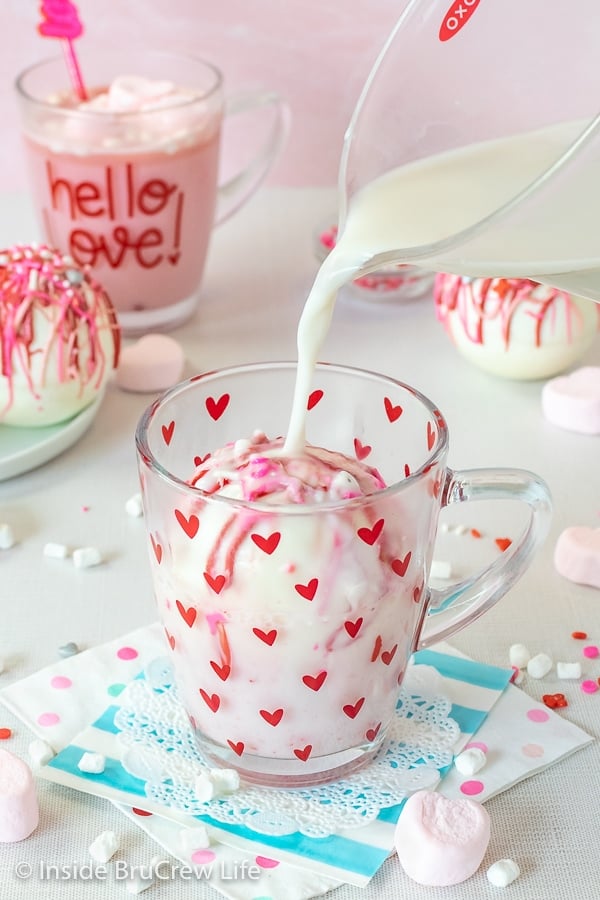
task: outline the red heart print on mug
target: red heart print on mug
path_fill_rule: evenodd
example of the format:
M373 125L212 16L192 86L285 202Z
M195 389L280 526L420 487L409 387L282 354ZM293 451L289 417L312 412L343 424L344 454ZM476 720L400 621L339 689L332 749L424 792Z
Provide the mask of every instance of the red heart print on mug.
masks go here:
M278 725L282 718L284 713L283 709L279 708L272 712L262 709L259 711L262 718L269 724L274 727Z
M345 629L351 638L355 638L359 631L363 623L363 618L359 617L358 619L353 622L351 621L345 621L344 624Z
M322 686L324 682L327 677L327 671L321 671L317 676L305 675L302 678L303 683L313 691L318 692Z
M435 441L435 437L436 435L435 430L430 422L427 423L427 446L429 451L433 448Z
M354 704L347 704L343 706L343 711L348 718L354 719L358 714L364 703L365 699L364 697L360 697Z
M311 410L317 405L324 395L323 390L317 389L310 393L307 403L307 410Z
M211 659L210 664L212 668L220 679L224 682L228 679L231 671L231 667L226 664L220 664L212 660Z
M371 742L375 740L378 734L381 727L381 722L379 722L375 728L367 729L365 737L366 735L367 740Z
M192 606L188 608L184 607L180 600L176 600L176 606L181 616L186 624L191 628L196 620L197 614L197 610Z
M268 632L266 632L256 627L252 629L254 634L262 641L268 645L268 646L272 646L277 636L277 630L273 629Z
M365 443L364 446L358 438L354 438L354 446L356 458L360 461L364 460L372 451L372 447Z
M313 578L306 584L296 584L295 589L300 596L309 601L313 600L318 587L318 578Z
M177 520L182 529L189 538L193 539L198 531L199 523L198 517L194 514L192 514L188 517L178 509L174 509L174 513Z
M158 564L160 564L162 560L163 550L161 545L156 541L152 535L150 537L151 544Z
M397 421L403 413L403 408L399 405L394 405L390 399L387 395L384 399L384 405L387 417L390 423Z
M402 577L406 574L411 558L411 551L409 551L403 559L394 559L391 564L392 569L396 575Z
M395 655L397 650L398 645L396 644L388 651L382 651L381 656L382 662L387 666L389 666Z
M219 696L215 693L210 695L203 689L199 687L199 692L205 702L209 708L213 713L217 712L220 706L221 701Z
M168 446L170 445L173 435L175 427L175 422L173 419L167 426L163 425L161 430L164 442Z
M224 586L226 580L225 575L221 574L216 576L211 576L209 572L204 572L204 577L207 583L216 594L219 594Z
M280 532L273 532L267 539L259 534L253 533L251 537L256 546L268 555L272 554L278 546L281 536Z
M373 545L379 536L384 526L384 520L382 517L374 524L372 528L362 527L357 530L357 534L359 538L369 545Z
M244 753L245 745L243 741L234 742L228 738L227 742L230 747L236 755L240 756Z
M312 746L310 744L301 749L299 748L294 749L294 753L297 758L304 762L307 761L312 751Z
M216 421L221 417L227 408L230 400L230 396L229 393L225 393L216 400L211 396L207 397L205 403L207 411L213 420Z

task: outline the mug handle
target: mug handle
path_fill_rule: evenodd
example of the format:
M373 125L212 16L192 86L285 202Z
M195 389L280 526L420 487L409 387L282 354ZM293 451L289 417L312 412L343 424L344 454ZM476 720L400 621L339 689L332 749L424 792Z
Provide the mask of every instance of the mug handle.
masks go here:
M520 500L529 506L529 520L519 539L512 542L499 558L477 573L442 590L427 587L428 599L421 626L416 635L413 650L423 649L447 638L475 620L493 606L519 579L529 564L534 553L547 535L551 519L552 503L549 488L543 480L531 472L518 469L482 469L455 471L447 468L441 506L446 507L454 503L491 499Z
M251 161L241 170L219 185L217 195L217 206L214 224L218 225L225 221L245 203L255 191L266 176L283 148L290 130L291 114L288 104L276 92L254 91L235 94L225 100L224 116L235 115L270 106L274 107L274 118L264 143Z

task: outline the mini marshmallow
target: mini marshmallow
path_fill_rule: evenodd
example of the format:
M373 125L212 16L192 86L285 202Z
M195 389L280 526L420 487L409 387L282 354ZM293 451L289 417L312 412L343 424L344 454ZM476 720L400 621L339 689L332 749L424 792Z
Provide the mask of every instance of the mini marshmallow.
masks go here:
M61 658L67 658L71 656L75 655L80 652L80 648L78 646L75 642L68 642L57 649Z
M433 560L431 564L430 574L431 578L442 580L448 580L452 578L453 572L451 562L444 560Z
M100 863L107 863L117 851L119 848L119 841L116 834L113 831L107 830L98 835L89 847L89 852L93 859Z
M134 873L125 881L125 886L128 893L134 895L139 895L153 885L154 879L150 876L143 876L138 873Z
M454 764L457 770L463 775L470 776L481 770L485 766L487 759L486 754L478 747L469 747L454 758Z
M468 526L464 525L455 525L451 529L454 534L461 536L466 535L470 530Z
M76 568L87 568L96 566L103 562L101 552L95 547L89 546L87 547L78 548L73 551L73 563Z
M571 679L579 679L582 673L581 664L577 662L573 663L561 662L557 662L556 665L557 677L562 680Z
M48 558L60 559L64 559L68 557L69 553L68 547L65 545L60 543L48 542L43 546L43 555Z
M211 778L208 772L203 772L194 779L194 792L197 800L201 803L206 803L212 800L215 795L215 787Z
M214 786L216 794L232 793L239 789L240 783L240 777L237 770L229 768L213 768L209 770L209 774Z
M396 827L394 841L398 858L407 875L419 884L430 886L446 886L461 883L474 874L483 860L490 838L490 818L483 806L475 801L464 799L451 801L434 791L416 791L405 803Z
M10 525L6 523L0 523L0 550L6 550L12 548L15 543L15 539L13 531Z
M30 742L28 749L28 754L34 768L38 768L48 763L56 755L53 749L48 743L41 739L37 739Z
M91 752L84 752L81 757L78 763L79 770L86 773L95 774L100 774L104 771L106 763L105 756L99 753Z
M355 496L359 496L361 492L357 481L351 474L343 470L339 470L333 477L329 486L329 493L333 499L347 499Z
M528 664L531 658L531 654L526 646L517 642L509 647L509 656L510 664L519 668L525 668Z
M552 659L546 653L540 653L530 659L527 665L527 671L530 676L534 678L543 678L549 673L553 665Z
M143 515L143 506L141 494L137 493L130 497L125 504L125 511L129 516L138 518Z
M487 871L487 878L495 887L505 887L512 883L520 874L520 869L517 863L510 859L502 859L491 865Z
M10 843L20 841L31 835L39 823L39 811L34 781L31 770L25 762L8 751L0 749L0 843Z
M206 826L200 825L193 828L184 828L178 833L182 848L187 854L191 855L195 850L208 848L210 844L210 839Z

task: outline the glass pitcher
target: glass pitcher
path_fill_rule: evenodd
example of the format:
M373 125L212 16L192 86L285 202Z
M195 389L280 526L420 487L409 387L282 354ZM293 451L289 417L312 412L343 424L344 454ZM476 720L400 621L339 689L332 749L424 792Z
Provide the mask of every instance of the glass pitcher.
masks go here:
M573 6L535 0L410 0L368 77L346 133L340 168L340 231L349 267L361 256L360 275L392 263L415 263L429 269L471 276L527 277L600 301L600 56L598 49L600 9L596 0L581 0Z

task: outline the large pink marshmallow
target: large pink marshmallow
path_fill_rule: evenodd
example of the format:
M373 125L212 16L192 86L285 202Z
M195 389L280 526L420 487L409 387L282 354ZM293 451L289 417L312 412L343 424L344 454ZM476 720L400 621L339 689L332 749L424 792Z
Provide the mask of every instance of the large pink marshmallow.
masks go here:
M183 349L176 340L166 335L158 334L147 334L131 345L122 348L116 378L119 387L127 391L144 393L162 391L172 386L180 380L183 372L185 360Z
M427 886L446 886L461 883L474 874L483 860L490 838L490 821L488 813L481 804L471 800L449 800L434 791L418 791L405 802L395 833L395 846L401 864L408 876L418 883Z
M564 577L574 582L600 588L600 528L593 529L585 526L574 526L564 530L559 537L556 544L554 554L554 562L557 572Z
M545 417L554 424L566 429L586 434L600 434L600 367L589 366L578 369L566 376L554 378L546 383L542 391L542 407Z
M26 763L8 751L0 749L0 842L8 843L22 840L28 837L37 827L39 820L39 811L34 780L30 769Z

